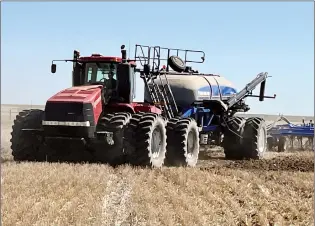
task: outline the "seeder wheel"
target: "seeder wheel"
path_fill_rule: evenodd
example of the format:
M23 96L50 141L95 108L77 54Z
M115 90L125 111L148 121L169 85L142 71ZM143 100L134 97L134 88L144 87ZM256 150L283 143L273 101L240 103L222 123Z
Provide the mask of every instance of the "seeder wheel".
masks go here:
M224 133L224 136L222 144L223 148L224 148L225 158L233 160L242 159L244 154L243 155L243 150L241 144L241 137L243 130L244 124L246 120L244 118L240 117L231 117L227 122L227 126L228 126L230 130L226 129Z
M183 119L174 118L169 121L167 125L167 146L166 161L168 165L179 166L190 166L192 167L196 166L198 160L200 144L199 143L199 132L197 124L195 120L191 118L181 118Z
M256 117L252 117L247 119L244 126L242 144L244 152L244 158L249 159L259 159L263 158L265 151L266 153L267 147L267 134L266 127L264 119Z

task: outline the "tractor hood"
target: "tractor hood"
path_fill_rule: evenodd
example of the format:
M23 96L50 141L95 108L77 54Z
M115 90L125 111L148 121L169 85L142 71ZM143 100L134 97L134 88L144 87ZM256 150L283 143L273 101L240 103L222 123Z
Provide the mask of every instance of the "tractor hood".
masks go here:
M68 88L59 92L50 98L49 98L47 102L71 102L90 103L97 104L101 99L101 90L102 86L100 85L91 85L87 86L79 86Z

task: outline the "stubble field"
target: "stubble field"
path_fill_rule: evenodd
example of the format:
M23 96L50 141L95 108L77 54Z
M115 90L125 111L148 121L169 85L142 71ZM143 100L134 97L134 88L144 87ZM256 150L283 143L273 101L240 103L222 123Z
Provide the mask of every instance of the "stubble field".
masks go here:
M12 225L123 225L297 225L314 225L314 156L313 152L294 152L280 153L268 152L265 160L257 161L229 161L222 159L223 155L221 151L203 152L198 167L194 168L169 168L155 169L133 168L129 166L122 166L114 169L106 165L86 164L80 164L14 163L12 159L9 141L11 126L13 118L2 115L1 122L1 156L3 160L1 167L1 222L3 226Z

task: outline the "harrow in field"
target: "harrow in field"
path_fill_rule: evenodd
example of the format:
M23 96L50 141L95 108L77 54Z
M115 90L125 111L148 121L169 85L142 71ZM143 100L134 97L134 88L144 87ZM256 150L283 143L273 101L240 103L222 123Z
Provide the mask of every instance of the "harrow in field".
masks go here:
M294 150L314 150L314 123L311 122L306 124L303 119L302 124L294 124L290 122L287 118L281 115L277 119L277 120L270 124L266 126L268 136L267 137L268 150L273 150L276 148L280 153L289 149ZM276 124L282 121L286 124Z

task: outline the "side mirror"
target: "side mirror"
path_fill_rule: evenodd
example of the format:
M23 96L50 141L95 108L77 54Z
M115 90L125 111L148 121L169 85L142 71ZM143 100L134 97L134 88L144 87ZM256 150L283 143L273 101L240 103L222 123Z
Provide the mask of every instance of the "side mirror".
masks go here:
M55 73L56 71L56 64L52 64L51 67L51 73Z

